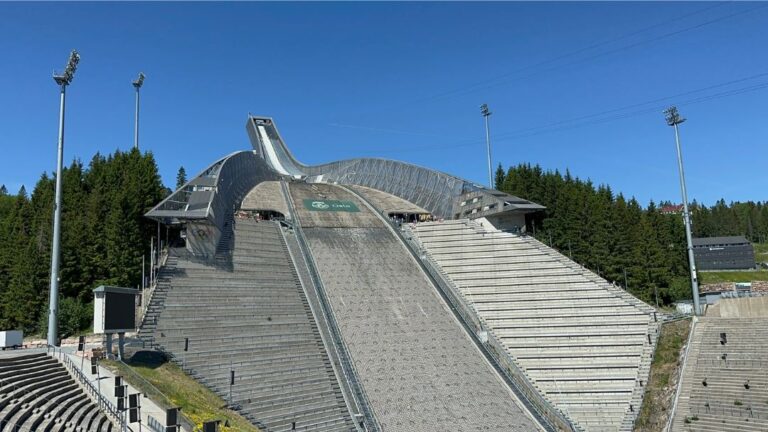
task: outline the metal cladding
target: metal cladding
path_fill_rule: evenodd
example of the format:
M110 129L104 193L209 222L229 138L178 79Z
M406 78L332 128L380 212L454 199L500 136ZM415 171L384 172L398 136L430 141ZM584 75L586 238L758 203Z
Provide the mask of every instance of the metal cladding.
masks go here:
M497 191L486 188L478 184L441 172L398 161L378 158L358 158L311 166L301 164L291 153L285 144L271 118L249 116L246 128L252 144L257 153L262 156L273 169L282 174L298 178L305 178L310 182L324 182L348 185L359 185L378 189L402 198L426 209L438 218L453 219L464 217L475 218L501 212L519 212L526 213L545 209L541 205Z
M358 158L311 166L300 163L287 148L271 118L249 115L246 128L254 150L235 152L215 162L148 212L145 216L166 224L192 223L197 226L207 225L210 229L206 237L207 247L198 250L212 250L236 208L251 188L264 181L288 178L315 183L331 183L363 186L380 190L396 196L423 208L437 218L448 219L486 217L501 214L515 214L522 218L524 214L544 209L541 205L485 187L445 173L394 160L374 158Z
M245 196L250 189L262 181L278 179L278 176L252 151L238 151L216 161L161 202L146 214L147 217L169 224L179 223L183 221L200 221L207 220L216 225L223 223L226 217Z
M697 265L700 270L715 270L748 269L754 268L756 264L754 250L752 244L744 236L733 236L729 237L692 238L693 248Z

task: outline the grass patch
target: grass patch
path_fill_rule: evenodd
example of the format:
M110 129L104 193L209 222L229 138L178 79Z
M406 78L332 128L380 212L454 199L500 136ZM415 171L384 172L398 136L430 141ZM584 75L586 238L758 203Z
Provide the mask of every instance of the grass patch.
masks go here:
M690 329L690 319L686 319L661 325L661 331L658 343L651 366L649 381L646 386L643 402L635 426L634 432L659 432L664 429L674 398L675 388L672 384L677 382L680 372L680 352L687 340ZM687 419L686 423L690 423L691 419Z
M225 432L259 432L259 429L252 425L249 421L233 411L226 408L226 402L183 372L179 367L170 362L158 363L129 362L130 369L149 382L168 398L167 403L181 407L184 415L195 423L196 431L202 430L203 421L222 420L220 431ZM150 397L154 396L148 386L135 379L131 380L131 372L122 370L126 366L117 362L110 361L101 363L113 371L117 370L124 375L126 380L143 392L148 391ZM160 401L161 406L166 401ZM225 426L226 422L230 426Z
M727 271L699 272L699 278L701 283L739 282L768 281L768 271L761 271Z
M753 246L755 254L755 258L757 262L768 262L768 243L754 243Z

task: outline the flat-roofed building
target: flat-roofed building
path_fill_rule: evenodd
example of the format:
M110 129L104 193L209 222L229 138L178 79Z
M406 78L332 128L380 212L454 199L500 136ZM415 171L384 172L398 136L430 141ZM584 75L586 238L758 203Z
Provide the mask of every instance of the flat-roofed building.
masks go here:
M749 269L755 267L755 257L752 245L744 236L730 236L726 237L693 238L693 246L697 266L699 270L724 270Z

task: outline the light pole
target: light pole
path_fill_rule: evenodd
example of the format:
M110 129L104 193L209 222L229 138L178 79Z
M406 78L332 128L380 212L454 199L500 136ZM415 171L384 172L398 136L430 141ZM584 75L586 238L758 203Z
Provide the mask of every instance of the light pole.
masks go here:
M494 188L492 175L491 154L490 138L489 129L489 117L492 113L490 112L487 104L482 104L480 107L482 116L484 117L485 121L486 140L487 150L488 176L489 174L489 188L492 189Z
M70 84L73 79L80 57L76 50L73 50L70 55L64 72L60 74L53 73L53 79L60 87L60 107L57 162L54 213L54 219L51 260L51 271L49 297L49 309L47 343L51 346L56 346L57 344L59 269L61 226L62 190L64 130L65 106L66 87Z
M677 152L679 174L683 205L683 217L685 226L688 257L689 262L694 313L696 315L701 315L699 296L698 281L692 242L691 223L684 172L682 153L680 143L678 125L686 120L679 115L676 106L672 106L664 111L665 117L668 125L674 127Z
M140 88L142 87L145 77L144 72L140 72L137 79L131 83L136 88L135 107L135 111L134 144L134 148L137 149L139 148L139 116L140 94Z

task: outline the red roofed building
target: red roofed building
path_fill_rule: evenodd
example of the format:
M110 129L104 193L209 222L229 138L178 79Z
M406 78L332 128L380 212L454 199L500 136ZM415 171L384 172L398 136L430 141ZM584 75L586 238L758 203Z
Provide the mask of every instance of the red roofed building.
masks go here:
M660 208L659 211L663 214L678 214L682 213L683 209L683 205L681 204L679 205L667 205Z

